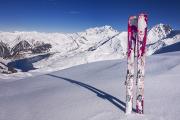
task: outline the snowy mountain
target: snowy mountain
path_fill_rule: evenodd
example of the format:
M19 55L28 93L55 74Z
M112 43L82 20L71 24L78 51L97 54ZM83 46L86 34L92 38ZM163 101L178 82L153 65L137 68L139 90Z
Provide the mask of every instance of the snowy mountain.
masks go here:
M34 68L39 68L39 72L40 70L45 69L48 71L53 71L62 69L81 64L97 61L104 60L121 59L126 56L127 46L127 32L120 32L114 29L110 26L106 26L91 28L84 31L70 34L60 33L50 33L28 32L0 32L0 39L1 43L4 43L8 47L2 47L5 46L0 44L0 48L6 49L10 49L12 55L21 54L15 60L19 59L22 63L23 58L26 64L31 64ZM159 24L149 30L148 34L147 49L147 55L151 55L160 49L166 46L171 45L175 43L180 42L180 32L172 29L169 25ZM50 56L40 59L42 54L50 54ZM32 63L32 58L40 61L33 62ZM27 62L27 58L31 59L28 63ZM17 68L16 66L12 66L13 67ZM2 56L2 51L0 55ZM13 59L12 60L13 63Z
M148 39L147 42L148 44L152 44L158 41L159 40L161 40L167 38L168 35L172 32L172 28L168 25L166 25L161 23L157 25L156 25L148 31L148 37L147 35Z
M124 83L126 76L126 59L120 60L114 60L104 61L86 64L47 74L13 81L15 80L10 79L6 80L0 79L0 119L3 120L179 120L180 102L180 79L179 81L180 75L179 73L180 69L180 52L170 52L168 53L154 55L147 57L146 67L145 88L145 100L144 115L138 115L134 112L130 115L125 115L125 87Z
M7 44L6 44L1 41L0 44L0 57L5 58L9 57L10 55L10 50Z
M180 42L180 31L176 30L173 30L169 25L159 24L153 27L153 28L149 30L148 34L147 38L148 36L147 49L147 55L150 55L154 53L160 49L169 45L176 44L174 43Z

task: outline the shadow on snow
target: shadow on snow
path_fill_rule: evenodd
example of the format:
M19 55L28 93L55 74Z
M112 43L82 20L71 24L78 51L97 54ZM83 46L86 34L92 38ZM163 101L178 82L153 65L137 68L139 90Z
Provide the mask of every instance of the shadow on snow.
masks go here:
M180 42L177 42L177 43L170 45L169 45L158 50L153 54L158 54L170 52L180 51Z
M30 70L34 70L37 68L34 68L33 63L37 62L43 59L47 58L51 55L49 52L48 54L40 55L29 58L21 59L13 61L7 64L7 66L15 68L22 70L22 72L26 72Z
M45 74L51 76L51 77L60 78L62 80L64 80L70 82L70 83L78 85L87 89L97 94L97 96L103 99L106 99L107 100L114 105L124 112L125 112L125 108L126 104L122 101L115 97L109 94L94 87L81 82L77 81L71 79L58 76L51 74ZM132 110L135 112L135 109Z

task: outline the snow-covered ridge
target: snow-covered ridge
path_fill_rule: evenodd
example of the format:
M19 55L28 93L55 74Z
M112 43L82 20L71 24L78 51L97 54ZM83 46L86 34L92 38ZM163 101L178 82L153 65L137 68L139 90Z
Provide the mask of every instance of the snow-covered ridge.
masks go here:
M166 25L161 23L157 25L156 25L148 31L148 41L146 41L150 44L157 42L157 41L165 38L171 33L173 29L168 25Z
M111 26L106 25L101 27L90 28L82 32L72 33L73 34L55 33L43 33L32 31L34 32L17 32L19 31L13 32L0 32L0 41L4 42L4 43L9 45L9 47L13 47L14 46L18 43L23 40L27 41L32 45L37 44L37 42L42 42L51 44L52 46L51 52L58 52L63 54L67 54L69 52L76 51L80 52L85 51L92 48L98 48L95 46L101 46L97 44L104 43L106 40L108 45L109 44L107 49L109 49L108 52L111 53L114 51L120 51L121 55L126 53L127 43L126 44L127 38L127 32L120 32L112 28ZM156 25L152 28L149 30L147 44L155 44L156 42L163 41L171 34L173 30L172 29L169 25L166 25L161 23L161 24ZM111 45L107 42L111 40ZM173 38L172 43L174 43L174 39ZM169 41L168 43L172 41L167 40ZM114 42L116 43L114 45L113 41ZM106 51L108 50L103 49ZM124 57L123 55L120 56ZM152 52L149 53L152 54ZM163 45L158 45L161 46Z
M21 50L24 49L22 46L27 46L35 47L43 43L52 45L52 47L48 53L47 57L39 60L42 56L32 54L33 59L38 59L39 61L34 62L30 63L33 68L40 68L34 71L43 71L44 69L48 71L53 71L62 69L81 64L97 61L103 60L120 59L126 57L127 45L127 32L125 31L120 32L114 29L110 26L106 25L101 27L90 28L84 31L70 34L71 33L53 33L31 32L0 32L0 40L3 44L0 47L3 46L5 50L4 44L5 45L9 46L6 48L12 48L23 41L27 41L21 45ZM180 32L172 29L169 25L159 24L148 30L150 31L148 32L147 51L147 55L151 55L155 52L163 47L179 42L180 42ZM16 51L20 49L20 47L16 47Z
M147 38L148 36L147 49L147 55L151 55L162 48L167 46L170 45L180 42L180 31L176 30L174 30L168 25L163 24L159 24L153 27L153 28L149 30L148 34Z

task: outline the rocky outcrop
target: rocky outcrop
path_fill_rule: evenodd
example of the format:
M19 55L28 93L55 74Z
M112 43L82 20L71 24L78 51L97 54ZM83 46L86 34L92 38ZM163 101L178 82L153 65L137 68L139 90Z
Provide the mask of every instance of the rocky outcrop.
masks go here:
M11 67L8 67L4 61L6 61L1 58L0 59L0 73L9 74L18 72L17 71L17 70Z
M51 44L46 44L44 43L40 45L35 47L32 49L32 53L40 53L49 52L52 47Z
M7 44L6 44L1 41L0 44L0 57L4 58L8 58L10 55L10 50L8 49L10 49Z
M21 52L24 52L31 51L32 47L31 46L27 41L23 40L24 41L21 41L17 44L11 49L12 56L17 55Z

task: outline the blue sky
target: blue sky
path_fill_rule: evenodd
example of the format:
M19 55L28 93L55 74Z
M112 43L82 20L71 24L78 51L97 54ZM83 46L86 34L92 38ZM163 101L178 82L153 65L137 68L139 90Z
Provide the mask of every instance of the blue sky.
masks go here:
M174 29L180 29L180 0L0 0L0 31L30 31L53 32L73 32L82 31L90 27L109 25L118 30L127 30L127 20L130 15L137 15L138 13L145 12L149 15L149 27L154 25L160 23L170 24Z

